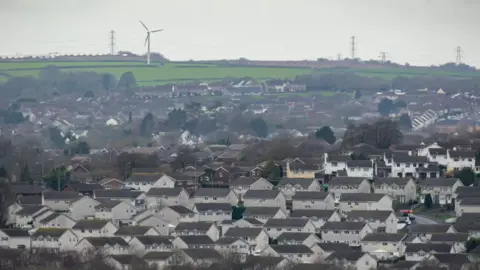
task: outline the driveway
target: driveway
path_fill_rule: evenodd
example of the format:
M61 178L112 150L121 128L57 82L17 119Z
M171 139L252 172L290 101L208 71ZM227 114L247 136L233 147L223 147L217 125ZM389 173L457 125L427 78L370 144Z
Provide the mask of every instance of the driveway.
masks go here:
M416 215L415 216L415 224L439 224L439 222L435 220L424 216Z

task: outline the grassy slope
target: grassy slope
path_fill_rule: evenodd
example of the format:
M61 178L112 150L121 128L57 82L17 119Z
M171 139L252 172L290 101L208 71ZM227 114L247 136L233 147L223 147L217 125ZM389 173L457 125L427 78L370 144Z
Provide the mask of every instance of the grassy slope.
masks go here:
M41 68L45 66L54 64L60 67L64 67L68 71L92 71L102 73L111 73L115 75L119 78L123 72L132 71L141 85L152 85L195 80L216 80L228 77L251 77L259 79L276 78L293 78L298 75L311 73L313 70L309 68L259 67L231 67L191 63L169 63L162 66L146 66L144 63L136 62L32 62L0 62L0 76L0 80L6 80L7 76L2 76L1 74L7 74L11 76L38 76ZM480 72L456 73L446 72L425 68L426 69L387 68L358 68L354 69L343 69L346 70L351 71L363 76L378 76L386 79L390 79L400 75L411 77L412 76L431 76L433 75L463 78L467 77L480 76ZM342 69L326 69L317 69L317 72L327 73L341 71Z

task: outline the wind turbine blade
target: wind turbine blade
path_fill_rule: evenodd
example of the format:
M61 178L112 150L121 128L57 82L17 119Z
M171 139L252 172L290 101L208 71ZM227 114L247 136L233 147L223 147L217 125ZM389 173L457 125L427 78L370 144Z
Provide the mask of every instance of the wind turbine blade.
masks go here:
M151 31L149 32L152 33L163 31L165 29L160 29Z
M147 45L147 43L149 39L150 34L148 33L145 40L145 44L143 45Z
M149 30L144 23L140 20L140 22L147 31L149 31Z

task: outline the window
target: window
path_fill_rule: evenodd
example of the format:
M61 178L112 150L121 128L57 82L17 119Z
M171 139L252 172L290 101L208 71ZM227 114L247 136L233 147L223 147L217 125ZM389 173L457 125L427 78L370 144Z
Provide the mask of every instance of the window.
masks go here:
M410 167L410 163L406 163L406 167L409 168Z
M397 163L396 166L399 167L400 167L400 163Z
M334 167L338 166L338 163L336 162L332 162L332 167Z

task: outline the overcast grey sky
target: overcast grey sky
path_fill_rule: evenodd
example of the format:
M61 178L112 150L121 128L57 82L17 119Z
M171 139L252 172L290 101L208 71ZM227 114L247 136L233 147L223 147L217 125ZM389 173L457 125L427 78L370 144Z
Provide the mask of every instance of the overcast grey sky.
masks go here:
M480 0L235 0L27 0L0 0L0 55L36 55L56 52L72 54L83 53L108 53L108 32L113 29L117 34L117 49L145 53L144 41L145 33L138 19L142 20L151 28L165 28L164 32L155 34L152 38L152 51L161 52L173 60L243 58L263 60L290 60L315 59L319 57L336 58L339 53L346 57L350 54L349 39L352 35L357 37L358 46L357 56L363 59L378 59L381 51L387 52L389 59L400 63L423 64L437 64L455 61L455 47L460 46L464 49L464 62L480 67Z

